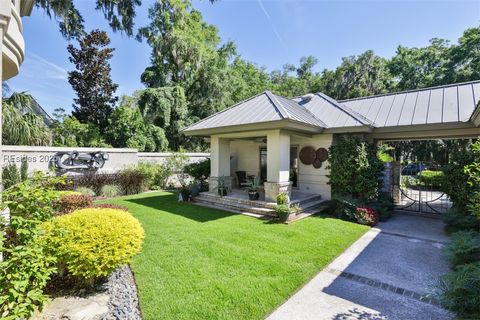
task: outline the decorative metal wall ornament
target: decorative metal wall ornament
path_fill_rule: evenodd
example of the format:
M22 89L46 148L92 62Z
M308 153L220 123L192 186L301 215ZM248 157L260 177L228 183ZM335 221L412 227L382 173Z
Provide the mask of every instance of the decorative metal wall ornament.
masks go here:
M299 154L300 161L304 164L307 165L313 165L313 167L317 169L321 168L323 162L327 160L328 158L328 150L324 148L319 148L315 151L314 147L308 146L303 148L302 148Z
M313 164L312 164L315 169L317 169L321 168L322 164L322 160L321 162L320 159L316 158L313 162Z
M322 162L326 161L328 157L328 150L325 148L320 148L316 150L316 158L318 159Z
M81 153L77 151L70 152L58 152L54 155L50 161L49 166L54 169L58 171L64 172L71 171L95 171L102 168L107 160L109 159L108 153L100 151L88 153Z
M314 148L310 146L308 146L303 148L302 148L299 154L299 157L302 163L306 165L309 165L313 164L313 163L316 158L316 153Z

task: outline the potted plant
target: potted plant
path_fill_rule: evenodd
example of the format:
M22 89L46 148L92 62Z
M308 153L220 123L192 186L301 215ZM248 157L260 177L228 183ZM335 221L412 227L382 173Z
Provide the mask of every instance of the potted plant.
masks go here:
M191 194L190 189L188 186L182 186L179 191L182 199L184 201L189 201L189 199Z
M216 189L218 190L218 193L221 197L226 196L229 190L229 188L226 183L225 181L225 177L223 176L219 177L218 176L218 181Z
M254 178L249 180L249 181L242 183L243 184L241 185L246 187L246 192L248 192L249 199L253 201L258 200L260 195L259 193L260 185L259 181L260 181L258 177L254 177Z
M290 209L288 204L279 204L275 206L275 211L278 217L280 222L285 222L288 220L290 213Z

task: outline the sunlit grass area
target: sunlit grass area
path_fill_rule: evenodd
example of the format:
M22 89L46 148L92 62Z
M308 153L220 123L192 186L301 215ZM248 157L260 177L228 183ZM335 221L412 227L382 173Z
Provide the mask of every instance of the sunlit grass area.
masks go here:
M178 202L176 195L164 191L114 199L109 202L127 206L135 217L139 219L145 230L146 236L142 253L135 258L132 265L139 291L140 305L145 319L262 319L277 307L364 233L368 227L327 217L311 217L290 225L278 224L249 217Z

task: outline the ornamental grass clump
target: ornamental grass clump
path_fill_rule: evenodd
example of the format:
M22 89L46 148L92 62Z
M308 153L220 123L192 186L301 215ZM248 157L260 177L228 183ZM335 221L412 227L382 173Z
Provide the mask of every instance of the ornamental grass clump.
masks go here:
M118 196L121 194L121 191L119 187L115 185L106 185L102 187L100 191L100 196L104 197L111 198Z
M93 197L96 195L95 191L93 189L86 187L79 187L75 189L75 192L85 195Z
M87 285L93 285L96 280L107 276L120 266L128 263L133 256L140 252L144 236L144 230L138 221L129 213L122 210L105 208L89 208L80 210L67 215L57 217L51 221L46 223L42 227L45 233L42 240L52 251L58 262L59 275L71 275L84 280Z

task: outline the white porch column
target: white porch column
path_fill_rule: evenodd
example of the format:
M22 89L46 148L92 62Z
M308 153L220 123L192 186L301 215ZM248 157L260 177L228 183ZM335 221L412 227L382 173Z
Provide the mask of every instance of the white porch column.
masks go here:
M291 182L289 181L290 159L290 135L283 133L279 130L277 130L267 134L267 182L264 183L266 201L275 202L277 194L284 192L288 192L290 197L291 189Z
M211 169L209 181L209 192L216 192L218 184L218 177L224 177L227 187L231 188L230 165L230 143L229 139L221 138L215 136L211 136L210 140L211 164Z

